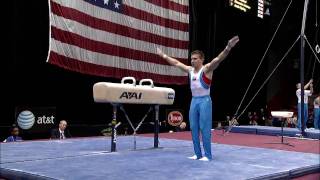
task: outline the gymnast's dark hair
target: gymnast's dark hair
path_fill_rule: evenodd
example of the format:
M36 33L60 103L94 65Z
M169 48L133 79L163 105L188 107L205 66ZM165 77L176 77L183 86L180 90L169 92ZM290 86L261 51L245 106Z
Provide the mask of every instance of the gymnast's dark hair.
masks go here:
M195 54L199 54L201 59L204 59L205 57L204 53L202 51L198 50L195 50L191 52L191 55Z

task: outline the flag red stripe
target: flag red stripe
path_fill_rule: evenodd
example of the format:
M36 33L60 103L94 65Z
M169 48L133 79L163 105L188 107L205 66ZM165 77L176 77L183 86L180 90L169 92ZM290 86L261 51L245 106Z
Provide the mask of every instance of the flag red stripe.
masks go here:
M93 28L124 36L130 37L136 39L169 47L184 49L188 49L188 41L185 41L173 39L157 35L151 33L138 30L125 26L117 24L90 16L72 8L64 7L56 3L51 1L51 8L53 13L59 16L76 21L83 24ZM118 30L121 29L121 31Z
M179 12L181 12L185 14L188 14L189 10L189 7L184 5L173 2L169 0L144 0L148 2L164 8L172 10Z
M169 28L187 32L189 31L189 24L187 23L179 22L174 20L168 19L149 13L145 11L140 10L126 5L124 5L122 6L123 10L123 13L126 15L139 19L155 24Z
M163 75L148 73L137 71L130 70L104 66L83 62L76 59L66 57L58 54L52 51L50 53L50 63L61 67L70 70L93 75L111 77L118 78L122 78L125 76L130 76L134 77L138 80L148 78L152 79L155 82L163 84L176 84L178 85L187 84L187 80L188 80L187 76L181 77Z
M169 64L158 56L158 55L146 52L113 45L102 42L95 41L67 31L62 30L52 26L51 29L51 34L52 38L53 38L64 43L74 45L87 50L104 54L115 56L142 61L155 63L158 64L168 65ZM181 58L177 59L183 63L187 63L187 59L179 59Z

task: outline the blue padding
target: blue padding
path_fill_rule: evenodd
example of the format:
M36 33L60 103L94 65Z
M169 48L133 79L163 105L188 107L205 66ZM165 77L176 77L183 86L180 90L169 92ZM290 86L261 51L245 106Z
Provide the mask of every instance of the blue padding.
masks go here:
M319 130L317 131L307 131L306 134L307 138L316 139L320 139L320 135Z
M253 134L257 134L257 129L255 127L251 126L236 126L232 128L230 132L238 133Z
M238 133L253 134L264 135L277 136L281 136L281 127L260 126L236 126L231 129L231 132ZM286 136L292 137L296 137L302 133L297 129L295 128L284 128L283 131L283 135ZM307 138L316 139L320 139L320 132L319 130L311 129L306 129L306 136Z

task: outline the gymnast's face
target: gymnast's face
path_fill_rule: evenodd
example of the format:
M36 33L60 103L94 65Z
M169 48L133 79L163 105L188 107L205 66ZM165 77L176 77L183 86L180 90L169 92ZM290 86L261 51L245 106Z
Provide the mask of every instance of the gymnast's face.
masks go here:
M204 59L201 58L200 54L192 54L191 57L191 65L195 68L201 67L203 64Z
M299 84L296 84L297 89L301 89L301 83L297 83Z

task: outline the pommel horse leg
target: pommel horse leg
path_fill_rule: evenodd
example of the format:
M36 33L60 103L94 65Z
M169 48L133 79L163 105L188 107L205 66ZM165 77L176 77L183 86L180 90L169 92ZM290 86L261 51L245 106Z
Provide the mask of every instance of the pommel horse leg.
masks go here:
M113 108L113 115L112 124L111 122L112 126L111 142L111 152L115 152L116 150L116 145L117 133L116 129L117 121L116 116L117 118L117 111L118 105L116 104L112 104Z
M159 142L158 138L159 136L159 105L155 105L155 118L154 133L154 148L158 148Z

